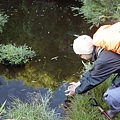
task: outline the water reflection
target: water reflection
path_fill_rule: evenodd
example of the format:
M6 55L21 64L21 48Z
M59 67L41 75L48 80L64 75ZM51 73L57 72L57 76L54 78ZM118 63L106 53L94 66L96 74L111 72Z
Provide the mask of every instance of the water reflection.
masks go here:
M80 3L75 2L71 0L72 1L67 1L51 0L53 1L45 0L21 0L17 1L13 0L1 0L0 5L1 11L5 11L5 12L9 17L8 23L4 26L2 35L0 33L0 43L4 44L15 43L17 45L21 45L26 44L31 47L36 52L37 56L24 67L18 67L20 68L15 67L7 66L0 65L0 74L5 80L9 82L11 80L17 79L18 80L22 80L24 84L35 89L39 89L48 88L50 89L59 95L56 99L60 99L61 96L65 97L63 92L62 96L57 90L63 81L73 81L78 80L80 74L75 74L80 72L82 66L80 60L73 52L72 47L73 40L76 38L72 34L90 34L88 28L90 27L83 20L80 16L74 18L70 8L72 6L80 6Z
M77 76L72 74L76 73L73 71L76 71L76 68L73 68L73 67L75 63L74 61L71 61L71 59L67 57L67 58L63 56L58 56L57 60L56 60L54 56L54 59L46 58L44 58L39 61L39 59L36 59L30 62L23 67L16 67L0 65L0 72L2 76L6 79L6 81L10 80L15 79L23 80L25 84L26 84L31 87L36 88L49 88L49 89L54 91L59 85L62 81L69 80L71 78L75 79ZM69 76L69 79L68 78Z
M7 106L10 104L8 103L12 101L17 98L18 98L23 102L29 102L30 99L34 99L34 97L38 97L36 99L40 98L39 97L38 95L43 96L41 97L45 97L46 94L48 94L48 90L46 89L34 89L31 87L26 86L28 85L24 85L22 81L15 80L13 81L9 81L8 80L7 85L5 81L2 77L0 77L0 81L2 84L0 86L0 105L5 101L7 100L6 105ZM51 94L51 98L49 102L50 107L56 109L56 112L61 113L62 116L64 114L61 108L57 109L59 108L57 106L61 103L62 103L65 97L64 94L64 88L60 89L59 90L57 87L56 92L50 94L49 92L50 96ZM60 93L58 96L58 92ZM60 94L60 99L59 97Z

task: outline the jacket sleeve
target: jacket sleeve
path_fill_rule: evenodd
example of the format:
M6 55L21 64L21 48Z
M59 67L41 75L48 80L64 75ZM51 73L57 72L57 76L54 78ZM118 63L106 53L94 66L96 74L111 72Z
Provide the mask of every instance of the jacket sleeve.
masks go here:
M84 93L98 85L107 79L110 75L118 70L120 70L120 55L118 55L114 53L107 51L105 51L101 53L95 62L92 69L87 71L85 74L84 73L80 81L81 85L76 88L75 91L77 94L81 94Z

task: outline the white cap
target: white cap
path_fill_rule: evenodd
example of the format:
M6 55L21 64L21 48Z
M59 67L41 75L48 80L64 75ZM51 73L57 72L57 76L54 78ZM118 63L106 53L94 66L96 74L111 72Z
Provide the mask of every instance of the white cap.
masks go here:
M73 45L73 49L76 54L91 54L93 50L93 41L91 37L87 35L82 35L80 36L74 40Z

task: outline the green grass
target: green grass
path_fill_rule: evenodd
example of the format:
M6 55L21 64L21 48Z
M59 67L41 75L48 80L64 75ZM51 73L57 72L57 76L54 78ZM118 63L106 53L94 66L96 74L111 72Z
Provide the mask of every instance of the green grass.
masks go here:
M49 106L49 101L51 97L51 94L50 93L45 95L46 96L41 96L41 94L39 93L34 93L30 95L32 96L31 97L29 101L25 103L24 103L20 100L16 98L14 98L12 102L11 102L9 107L8 107L6 111L7 111L6 114L3 115L4 119L17 120L62 120L62 117L59 116L61 115L57 113L56 114L55 109L51 109Z

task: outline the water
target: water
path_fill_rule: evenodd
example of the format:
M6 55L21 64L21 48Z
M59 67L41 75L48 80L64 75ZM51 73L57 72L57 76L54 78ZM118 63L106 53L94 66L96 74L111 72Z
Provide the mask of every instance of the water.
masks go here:
M8 66L0 65L0 75L1 75L0 79L1 83L0 90L0 103L3 103L6 98L9 102L10 98L10 94L17 97L24 101L27 99L27 92L38 92L42 94L45 94L49 88L53 93L53 97L51 100L51 108L58 108L59 104L61 104L65 99L64 91L67 87L63 84L66 82L74 81L78 80L81 73L82 65L81 60L77 58L77 57L73 51L72 46L73 40L76 38L74 34L82 35L83 34L91 34L92 31L89 30L89 25L83 20L81 16L74 17L74 12L71 11L70 7L75 6L81 6L80 2L75 2L72 0L67 1L53 0L52 1L46 0L21 0L17 1L13 0L1 0L0 5L1 11L5 11L5 12L9 17L8 23L3 27L3 32L0 36L0 43L4 44L15 43L17 45L21 45L25 44L32 47L35 51L37 55L33 60L27 63L25 67L12 67ZM62 112L59 108L57 112Z

